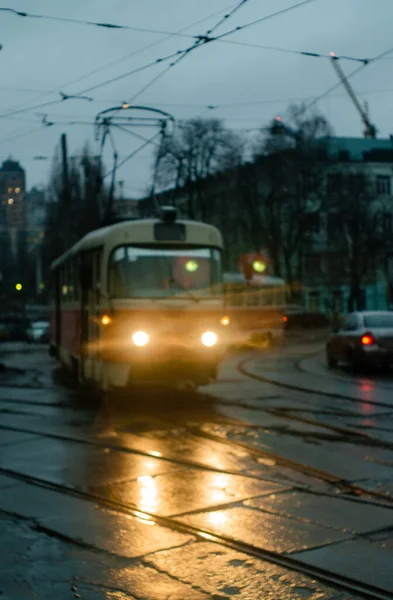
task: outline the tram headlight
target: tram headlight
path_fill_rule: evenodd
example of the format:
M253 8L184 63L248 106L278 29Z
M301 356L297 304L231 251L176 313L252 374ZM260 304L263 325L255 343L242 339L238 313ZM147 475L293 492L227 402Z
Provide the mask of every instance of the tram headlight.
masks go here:
M206 332L201 335L201 340L203 344L207 347L211 347L215 345L217 343L218 339L217 335L213 332L209 331Z
M143 346L147 345L148 341L149 341L149 337L147 333L143 331L136 331L132 336L132 340L135 345L139 347L143 347Z

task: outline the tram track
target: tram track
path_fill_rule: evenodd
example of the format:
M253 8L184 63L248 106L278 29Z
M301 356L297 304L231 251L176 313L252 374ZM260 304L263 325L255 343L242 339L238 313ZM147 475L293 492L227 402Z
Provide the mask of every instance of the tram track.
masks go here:
M374 585L362 583L351 577L346 577L323 568L311 566L289 555L283 555L214 531L207 528L201 528L186 524L175 517L167 517L139 510L138 505L122 503L75 487L71 485L54 483L45 479L24 474L5 467L0 467L0 473L21 482L58 492L64 495L76 497L94 503L103 508L112 510L167 527L177 531L194 535L200 540L209 541L316 579L328 585L332 585L340 590L359 595L364 598L384 600L392 598L392 594ZM356 486L334 475L282 457L274 453L216 435L210 434L196 427L185 426L185 430L194 436L222 443L234 448L244 450L256 458L268 458L285 467L331 485L345 494L345 499L392 509L393 498ZM0 425L0 429L32 434L43 437L82 444L96 446L170 462L182 466L202 469L222 474L248 476L245 472L219 469L206 464L170 456L157 457L156 453L128 448L116 444L91 440L32 429ZM231 424L247 427L248 424L238 421ZM270 480L265 477L258 478L252 475L252 479ZM81 543L69 537L67 541L74 543ZM314 425L322 426L324 425L313 421ZM331 496L338 497L332 490ZM303 486L296 486L292 489L299 489ZM211 510L218 509L213 506ZM319 495L331 495L322 493Z
M353 484L349 481L329 472L317 469L267 450L263 450L247 444L207 432L197 427L185 426L184 430L196 438L213 441L231 447L237 451L243 450L256 459L268 459L277 465L291 470L333 487L332 494L322 492L321 495L338 497L335 491L339 491L347 495L349 500L354 500L391 509L393 504L393 497ZM222 469L206 463L181 458L171 455L166 456L155 451L145 451L135 448L131 448L107 442L100 442L93 440L87 440L82 437L75 437L47 432L28 428L0 425L0 430L10 431L34 435L39 437L100 448L105 448L115 451L148 458L179 465L180 467L197 469L224 475L240 476L259 481L278 483L283 483L283 478L264 476L257 476L240 470ZM293 489L310 491L309 486L296 482L292 482Z
M223 469L209 464L182 458L171 455L165 455L160 452L152 451L144 451L140 449L123 446L104 441L100 442L93 440L87 440L82 437L74 437L21 427L0 425L0 430L28 434L48 439L107 449L127 454L145 457L147 458L179 465L180 467L197 469L225 475L230 475L239 476L260 481L268 481L277 483L278 479L247 474L247 473L240 470Z
M200 428L185 426L185 430L196 437L206 439L231 446L237 450L241 449L256 458L264 458L274 461L274 463L317 480L334 486L341 491L358 498L372 498L390 508L393 503L393 498L375 491L351 484L350 482L330 473L281 456L277 453L264 450L234 440L230 440L222 436L208 433ZM81 444L110 449L116 451L167 461L185 467L201 469L222 474L242 476L255 479L277 481L277 479L256 476L240 470L220 469L209 464L181 458L171 455L158 457L156 453L105 442L99 442L95 440L87 440L83 437L64 435L29 428L0 425L0 429L33 435L66 442ZM322 428L350 437L348 441L366 444L372 446L393 449L393 444L368 435L368 434L347 428L323 423L291 414L287 411L261 407L256 408L241 404L229 402L223 404L230 406L237 406L262 411L268 414ZM221 424L248 427L255 429L261 429L262 425L255 425L237 420L226 419L222 420ZM243 366L247 359L238 364L240 372L255 379L266 381L265 377L247 373ZM162 425L172 428L180 425L174 422L166 422ZM72 407L63 404L48 406L73 409ZM282 385L288 387L286 383ZM278 382L278 386L282 387Z
M311 394L339 400L343 400L358 404L366 404L378 407L389 408L393 413L393 404L391 404L379 401L360 399L356 399L351 396L334 392L323 391L307 387L284 382L280 382L265 376L249 372L245 367L246 363L250 362L250 357L237 362L237 370L243 375L249 378L281 388L302 393Z
M341 435L349 436L351 442L366 444L370 446L393 450L393 443L371 435L367 433L338 425L334 425L305 417L300 417L291 413L291 409L267 408L262 407L247 407L250 409L256 409L278 417L325 429ZM244 359L237 364L238 371L243 375L249 378L281 388L326 397L345 400L356 404L365 403L375 406L389 408L393 414L393 405L385 403L368 400L367 401L336 393L318 391L312 388L290 384L266 377L262 375L257 375L248 371L245 366L249 359ZM294 363L295 367L307 358L303 357ZM303 412L308 412L305 407Z
M318 580L322 583L333 586L339 590L357 594L366 599L373 600L391 600L393 594L374 585L362 582L350 577L344 576L322 568L310 565L288 554L282 554L208 529L194 526L184 522L175 517L162 516L144 510L140 510L137 505L119 502L97 494L77 489L71 486L53 483L44 479L22 474L10 469L0 468L0 473L17 481L59 493L65 496L77 498L93 503L102 508L112 510L145 521L166 527L179 532L193 535L199 540L212 542L231 549ZM62 538L73 544L83 545L84 542L62 534ZM52 531L48 525L41 527L38 520L37 526L53 535ZM20 517L18 513L4 511L10 515ZM96 551L101 550L93 546ZM93 547L86 543L85 546Z
M248 452L257 457L267 459L272 461L276 464L281 466L303 474L321 482L331 485L342 492L350 496L367 501L367 497L380 501L378 503L374 503L391 509L393 504L393 497L370 490L354 484L347 480L329 472L312 467L305 464L282 456L274 452L255 447L248 444L198 429L190 427L189 431L195 435L212 441L221 442L228 445Z

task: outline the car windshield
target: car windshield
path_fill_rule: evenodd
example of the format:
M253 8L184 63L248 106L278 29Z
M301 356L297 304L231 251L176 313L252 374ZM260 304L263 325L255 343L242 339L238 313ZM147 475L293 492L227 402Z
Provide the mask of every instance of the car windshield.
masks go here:
M383 329L388 328L388 329L393 328L393 314L384 315L372 315L364 317L364 323L367 328L379 328Z
M152 298L180 296L193 294L195 297L221 294L221 254L217 249L209 248L178 249L158 247L150 248L127 246L122 246L113 252L109 266L109 292L112 298Z

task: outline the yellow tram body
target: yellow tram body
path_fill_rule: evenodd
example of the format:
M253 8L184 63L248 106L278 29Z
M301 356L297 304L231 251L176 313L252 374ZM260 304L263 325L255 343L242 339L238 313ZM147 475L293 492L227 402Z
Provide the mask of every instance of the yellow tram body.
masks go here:
M203 385L216 377L218 365L223 356L225 327L221 322L224 312L221 259L223 244L220 232L214 227L203 223L190 221L177 221L174 213L168 209L160 219L147 219L121 222L91 232L51 265L53 279L51 309L51 352L62 363L75 373L80 381L91 382L101 389L122 388L133 382Z

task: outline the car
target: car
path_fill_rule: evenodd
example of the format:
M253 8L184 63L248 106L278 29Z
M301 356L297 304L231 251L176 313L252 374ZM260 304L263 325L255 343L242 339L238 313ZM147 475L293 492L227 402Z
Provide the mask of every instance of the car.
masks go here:
M326 356L328 367L333 368L340 363L345 363L353 370L359 370L367 364L387 367L393 364L393 312L385 311L364 311L349 313L342 327L334 331L327 341L326 346Z
M6 324L2 323L0 323L0 341L7 341L9 338L9 330Z
M26 329L27 331L28 321L22 316L15 315L13 316L8 316L3 318L1 322L1 326L0 339L6 340L12 342L25 342L27 338Z
M36 321L32 322L27 332L27 338L28 342L33 343L49 343L49 321Z

